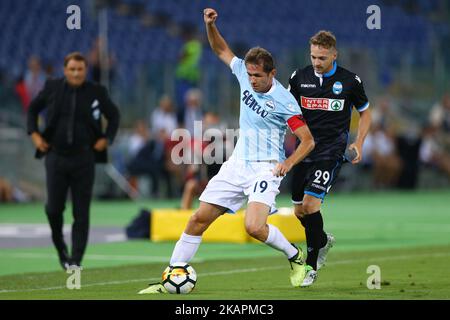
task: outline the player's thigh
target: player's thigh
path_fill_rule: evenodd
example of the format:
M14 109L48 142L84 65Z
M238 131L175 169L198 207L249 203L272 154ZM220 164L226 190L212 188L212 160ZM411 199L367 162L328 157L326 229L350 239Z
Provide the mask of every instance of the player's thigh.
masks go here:
M291 198L292 202L298 210L301 208L302 200L303 202L304 192L308 179L308 174L312 166L311 163L300 162L299 164L295 165L292 170L291 189Z
M240 164L225 162L222 166L218 174L211 179L200 196L199 200L208 203L217 205L228 209L233 212L237 212L245 202L246 198L244 192L246 182L241 173L242 173L244 169Z
M274 176L272 171L276 164L274 163L261 162L263 163L253 163L251 169L255 174L250 177L247 183L244 193L248 198L248 203L255 202L265 204L270 208L270 212L276 211L275 205L275 201L276 197L279 193L279 187L283 177L278 177Z
M185 230L186 233L192 235L200 235L221 215L228 209L218 205L205 202L201 201L198 209L190 218Z

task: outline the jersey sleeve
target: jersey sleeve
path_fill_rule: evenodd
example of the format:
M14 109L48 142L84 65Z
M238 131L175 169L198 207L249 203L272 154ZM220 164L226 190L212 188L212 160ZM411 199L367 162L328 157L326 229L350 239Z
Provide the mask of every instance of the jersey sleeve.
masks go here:
M279 116L283 119L285 123L287 123L292 132L293 132L297 129L305 124L305 121L302 114L300 107L293 97L290 97L289 99L285 101L279 113Z
M355 107L358 111L359 112L361 112L365 110L369 107L369 102L367 96L366 96L363 84L360 78L356 75L355 74L354 85L352 91L352 101Z
M248 78L244 60L241 59L235 56L233 58L230 63L230 67L232 72L237 78L240 83L243 80Z
M297 74L298 72L297 70L293 72L289 80L289 83L288 90L295 98L298 102L300 96L298 91L297 88L298 78Z
M288 119L287 123L291 131L294 132L299 128L305 125L306 123L304 118L303 115L295 115Z

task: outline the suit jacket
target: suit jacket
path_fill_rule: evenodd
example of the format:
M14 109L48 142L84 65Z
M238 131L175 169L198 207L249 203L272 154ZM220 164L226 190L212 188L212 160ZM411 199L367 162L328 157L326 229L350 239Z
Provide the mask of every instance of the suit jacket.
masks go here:
M77 96L77 108L81 108L86 121L92 129L97 140L103 137L107 138L111 145L117 132L119 125L120 115L117 107L110 99L105 87L92 82L87 81L83 84L82 93ZM46 141L51 141L57 123L59 118L59 112L63 106L64 90L67 85L66 80L63 78L54 80L47 80L43 89L36 98L31 101L28 112L27 121L28 134L35 132L39 132L38 123L38 115L42 110L47 109L45 128L41 134ZM96 163L107 163L107 150L100 152L95 152ZM104 116L107 120L107 127L103 132L100 114ZM40 151L36 150L35 158L41 158L45 155Z

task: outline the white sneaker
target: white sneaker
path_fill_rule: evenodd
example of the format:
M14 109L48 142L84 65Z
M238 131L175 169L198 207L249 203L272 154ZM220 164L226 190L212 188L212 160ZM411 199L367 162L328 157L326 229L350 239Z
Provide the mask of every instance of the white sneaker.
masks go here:
M326 233L327 235L327 242L323 248L319 249L317 263L317 270L321 269L325 264L326 259L328 252L331 247L333 247L335 240L334 236L330 233Z
M312 285L315 281L317 277L317 271L314 270L311 266L307 265L306 267L306 271L307 271L304 279L301 285L301 287L307 287Z

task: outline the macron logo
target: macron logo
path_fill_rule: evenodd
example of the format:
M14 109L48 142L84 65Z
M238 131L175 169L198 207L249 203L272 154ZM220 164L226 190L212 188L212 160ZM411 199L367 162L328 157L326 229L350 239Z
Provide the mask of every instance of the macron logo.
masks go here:
M301 84L301 87L304 88L316 88L316 84Z

